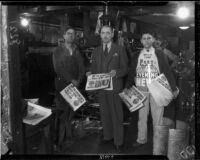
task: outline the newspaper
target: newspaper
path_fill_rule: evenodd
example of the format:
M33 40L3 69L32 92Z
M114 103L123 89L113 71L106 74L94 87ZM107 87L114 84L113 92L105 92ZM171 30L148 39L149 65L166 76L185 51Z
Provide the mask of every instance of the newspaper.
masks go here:
M74 85L72 83L70 84L60 92L60 93L63 97L70 105L74 111L75 111L81 107L86 101L86 100Z
M130 112L136 111L137 110L144 106L143 103L146 98L146 96L145 96L134 86L133 85L130 89L126 89L126 87L119 95L127 106L129 108Z
M111 76L109 87L108 85L108 88L107 88L103 90L113 90L113 81Z
M106 74L91 74L93 75L89 75L87 78L87 81L85 90L90 91L88 90L93 90L104 89L109 88L110 91L112 88L111 83L111 79L110 75Z
M146 86L148 87L150 94L151 92L152 96L157 104L157 105L161 107L166 106L172 101L173 97L172 91L167 79L164 74L162 74L160 75L154 79L153 79L151 83Z
M36 125L42 121L43 120L50 116L52 112L51 113L51 109L48 109L39 105L29 102L28 101L28 106L27 111L28 111L26 116L23 120L24 123L32 125Z

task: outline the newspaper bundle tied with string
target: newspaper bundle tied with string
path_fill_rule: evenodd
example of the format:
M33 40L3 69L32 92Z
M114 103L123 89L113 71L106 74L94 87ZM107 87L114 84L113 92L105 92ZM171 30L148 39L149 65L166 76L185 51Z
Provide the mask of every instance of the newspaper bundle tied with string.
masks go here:
M70 106L71 106L74 111L75 111L81 107L86 101L86 100L76 87L71 83L72 84L70 84L60 92L60 93L66 101L67 102L68 102Z
M135 111L143 107L144 106L143 103L146 98L147 97L143 95L142 92L141 92L134 86L133 86L129 89L125 88L120 94L119 92L119 95L123 101L127 106L130 111L131 112Z
M173 97L172 90L166 77L164 74L161 74L154 79L148 84L147 82L147 86L149 90L149 91L152 95L152 96L157 104L158 106L162 107L166 106L172 101Z

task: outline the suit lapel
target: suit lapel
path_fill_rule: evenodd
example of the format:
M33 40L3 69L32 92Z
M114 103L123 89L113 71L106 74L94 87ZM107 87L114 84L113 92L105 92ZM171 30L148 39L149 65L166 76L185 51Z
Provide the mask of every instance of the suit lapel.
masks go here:
M114 53L115 46L113 42L111 45L111 47L109 53L105 60L105 64L108 65L108 64L112 58Z

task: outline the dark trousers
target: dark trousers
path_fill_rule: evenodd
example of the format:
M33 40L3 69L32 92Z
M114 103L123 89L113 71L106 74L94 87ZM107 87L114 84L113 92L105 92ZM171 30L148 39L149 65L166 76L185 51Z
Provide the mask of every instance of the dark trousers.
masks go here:
M103 127L103 131L104 139L107 140L114 138L114 144L117 145L122 145L124 136L122 135L124 134L123 127L123 109L122 102L118 94L112 91L107 91L103 90L99 92L99 98L101 119Z

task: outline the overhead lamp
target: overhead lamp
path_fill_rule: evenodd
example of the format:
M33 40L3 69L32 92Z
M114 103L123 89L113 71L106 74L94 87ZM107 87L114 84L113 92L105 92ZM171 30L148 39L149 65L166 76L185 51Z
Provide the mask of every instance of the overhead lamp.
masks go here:
M179 27L181 30L185 30L189 28L189 26L181 26Z
M189 9L186 7L180 7L177 12L177 16L182 19L185 19L189 17Z
M21 18L20 22L23 27L27 27L29 24L29 20L26 18Z

